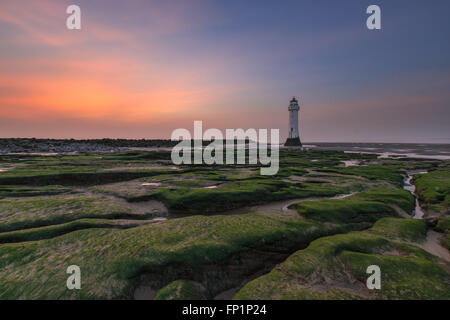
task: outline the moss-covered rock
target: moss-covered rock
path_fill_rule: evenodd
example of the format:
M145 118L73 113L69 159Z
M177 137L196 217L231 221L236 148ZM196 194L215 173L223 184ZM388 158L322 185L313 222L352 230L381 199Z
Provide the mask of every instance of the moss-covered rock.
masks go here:
M420 200L425 206L429 210L442 215L450 213L450 171L442 169L441 170L435 171L425 174L419 174L414 176L414 181L416 188L416 192L418 195Z
M436 225L435 230L444 234L441 240L441 244L448 250L450 251L450 218L446 217L447 218L439 218Z
M450 299L450 276L442 265L446 263L416 246L394 241L403 238L414 239L419 242L422 238L426 222L415 220L413 224L407 219L384 218L377 222L374 227L370 230L326 237L312 242L308 248L296 252L269 273L248 283L232 299ZM369 290L365 283L368 277L366 270L369 265L378 265L381 270L381 290ZM388 232L384 231L386 224L390 226Z
M54 224L64 223L79 219L88 218L128 218L133 217L133 211L126 203L121 202L105 197L80 196L70 195L71 196L49 197L19 198L9 198L0 200L0 232L10 231L28 228L32 228ZM147 214L152 217L152 211ZM142 215L134 215L136 217L142 217Z
M436 261L420 249L403 243L424 238L425 227L420 221L389 219L377 219L394 216L398 207L410 213L414 203L412 196L401 189L403 169L427 168L445 171L444 166L434 162L386 160L380 165L375 155L361 155L330 151L288 151L280 150L280 170L276 176L260 177L258 166L197 165L173 167L168 152L144 152L138 151L109 154L89 154L65 156L14 155L0 156L0 163L9 169L0 173L0 236L0 266L0 299L88 299L131 298L136 288L146 280L152 284L151 291L159 290L157 298L209 298L237 287L250 275L263 274L282 261L292 252L306 247L315 240L308 248L297 252L302 259L290 258L263 278L273 280L254 292L261 297L292 298L372 298L373 294L361 294L360 287L364 274L358 261L383 263L383 270L398 268L398 273L392 272L383 297L429 298L446 296L438 281L448 281ZM300 218L292 218L259 214L207 216L225 210L284 199L329 197L356 191L361 193L339 200L305 202L297 206ZM138 227L117 219L146 219L154 216L154 212L147 212L150 199L157 199L172 211L191 216ZM73 264L80 266L82 273L82 290L72 291L66 289L66 267ZM374 161L365 166L342 167L342 160ZM407 274L418 279L415 296ZM377 220L371 232L347 233L370 227ZM208 294L198 285L190 280L200 282ZM322 238L344 233L338 238Z
M177 280L172 282L158 291L154 299L157 300L206 300L206 289L200 283L192 281L184 280Z
M268 216L257 214L245 214L225 216L195 216L165 221L161 223L123 230L103 229L90 229L77 231L51 239L32 242L0 245L0 299L35 298L48 299L61 298L115 298L132 296L132 289L135 284L134 279L148 270L157 270L168 265L187 266L193 269L199 266L217 263L233 255L254 248L269 246L281 243L285 246L296 244L306 245L313 240L327 235L346 232L359 227L341 223L325 223L309 220ZM83 271L83 289L76 292L65 290L65 269L72 264L79 265ZM155 271L150 274L157 276L159 272Z
M404 190L382 188L384 189L372 189L343 199L312 201L308 201L299 203L293 206L300 215L309 219L332 222L355 223L370 220L371 223L386 215L397 216L397 212L393 206L396 205L411 212L414 204L414 199L410 193Z
M31 241L54 238L55 237L78 230L94 228L129 228L153 222L150 220L127 220L113 219L80 219L66 223L34 228L13 231L0 233L0 243L7 243Z

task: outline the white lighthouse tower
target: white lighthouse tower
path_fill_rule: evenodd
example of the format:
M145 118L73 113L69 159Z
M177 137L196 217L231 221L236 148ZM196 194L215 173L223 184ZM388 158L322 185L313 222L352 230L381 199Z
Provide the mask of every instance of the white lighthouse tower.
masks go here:
M288 108L289 112L289 132L288 137L286 141L285 146L302 146L299 136L298 121L299 103L296 97L293 97L290 102L290 104Z

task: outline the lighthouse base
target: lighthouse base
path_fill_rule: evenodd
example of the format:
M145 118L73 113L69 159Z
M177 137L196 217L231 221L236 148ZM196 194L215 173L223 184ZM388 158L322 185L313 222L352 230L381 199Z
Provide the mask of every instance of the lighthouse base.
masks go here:
M288 138L285 143L284 146L290 146L301 147L302 145L301 141L300 141L299 137L295 137L297 138Z

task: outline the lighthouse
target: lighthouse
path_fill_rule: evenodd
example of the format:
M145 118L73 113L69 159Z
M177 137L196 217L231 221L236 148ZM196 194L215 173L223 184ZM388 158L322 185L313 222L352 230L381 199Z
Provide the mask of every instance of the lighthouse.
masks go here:
M285 146L297 146L301 147L302 145L299 136L298 121L299 103L296 97L293 97L291 100L288 108L289 112L289 132L288 137L285 143Z

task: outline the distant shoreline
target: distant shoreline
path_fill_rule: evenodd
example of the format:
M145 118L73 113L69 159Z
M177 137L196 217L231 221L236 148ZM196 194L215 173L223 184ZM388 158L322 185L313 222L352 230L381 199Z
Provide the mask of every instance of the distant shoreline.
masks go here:
M0 154L37 154L48 155L86 153L104 153L134 151L168 151L180 142L167 139L62 139L14 138L0 138ZM382 157L398 157L438 159L443 160L450 160L450 144L422 143L355 143L347 142L343 143L329 142L306 142L302 145L305 149L316 150L328 150L348 152L367 153L378 154ZM203 141L203 145L208 145L212 141ZM238 141L238 143L244 143L244 141Z
M0 138L0 154L21 153L29 154L36 153L62 154L73 153L91 153L100 152L98 153L129 151L136 149L148 148L157 149L172 148L180 142L167 139L82 139L78 140L74 139L49 139L27 138ZM202 145L207 145L212 142L204 140ZM239 143L244 143L244 141L239 141Z

